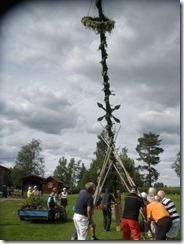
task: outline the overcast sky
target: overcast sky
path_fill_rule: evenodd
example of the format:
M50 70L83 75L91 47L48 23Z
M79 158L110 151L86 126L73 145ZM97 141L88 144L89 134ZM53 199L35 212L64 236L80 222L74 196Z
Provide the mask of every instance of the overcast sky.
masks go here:
M97 106L97 102L103 103L104 97L100 64L101 54L98 50L100 38L95 32L87 29L81 24L81 17L89 15L93 17L98 15L94 0L38 1L23 1L5 15L1 20L0 65L0 87L1 91L0 102L1 119L0 142L0 164L6 167L13 167L18 152L22 146L28 144L33 138L42 140L43 152L46 164L46 177L52 174L58 163L59 158L63 157L81 160L87 168L94 157L98 136L104 127L96 120L105 113ZM121 124L115 124L116 129L120 129L116 143L116 148L128 147L128 156L135 160L136 165L138 155L135 148L138 143L138 138L149 132L159 134L162 141L161 146L165 151L159 156L161 161L155 168L161 173L158 182L173 186L180 186L179 180L171 166L180 150L180 1L161 0L157 1L149 0L119 0L115 1L103 0L104 14L116 22L115 28L111 35L107 34L108 52L107 62L111 88L116 95L109 98L112 105L122 105L113 115L121 120ZM103 121L103 125L107 123Z

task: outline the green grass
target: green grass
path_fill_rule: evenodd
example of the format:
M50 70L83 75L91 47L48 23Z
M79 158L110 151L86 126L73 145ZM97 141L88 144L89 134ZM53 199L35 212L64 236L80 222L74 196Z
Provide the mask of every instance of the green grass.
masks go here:
M17 210L19 209L21 205L24 200L20 199L21 200L7 200L3 202L0 202L0 214L1 218L0 225L0 240L11 241L42 241L46 240L51 241L71 240L71 237L74 230L74 227L72 219L73 213L73 207L75 204L78 194L74 195L69 195L68 200L68 204L67 208L69 221L65 223L55 223L41 222L37 223L29 221L20 220L17 214ZM101 210L95 210L94 217L95 222L97 226L96 231L96 236L101 240L122 240L122 235L121 231L116 231L116 224L114 219L112 220L111 229L110 233L103 230L103 215ZM178 212L180 213L180 195L167 195L175 202ZM90 239L90 233L88 239ZM123 201L123 194L122 199Z

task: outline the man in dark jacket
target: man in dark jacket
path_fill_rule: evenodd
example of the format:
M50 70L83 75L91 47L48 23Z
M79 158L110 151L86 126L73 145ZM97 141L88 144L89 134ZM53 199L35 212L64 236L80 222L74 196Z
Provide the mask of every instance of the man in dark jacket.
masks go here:
M134 240L140 240L140 230L138 218L139 214L139 210L145 206L144 202L142 198L143 197L138 196L137 192L137 188L134 186L133 186L130 193L129 194L125 196L124 204L124 208L123 212L122 219L123 239L126 240L130 240L131 234L132 234L133 241Z
M111 202L116 203L116 201L113 195L111 194L109 189L107 188L106 187L105 192L102 198L102 206L103 212L104 226L104 230L109 231L110 231L111 221L112 217L111 219Z

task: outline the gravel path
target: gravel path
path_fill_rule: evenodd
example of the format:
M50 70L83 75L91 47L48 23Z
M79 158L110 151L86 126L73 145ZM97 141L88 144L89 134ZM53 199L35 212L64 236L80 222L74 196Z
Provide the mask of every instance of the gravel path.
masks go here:
M6 197L8 198L2 197L4 198L0 198L0 202L3 202L7 200L20 200L24 198L19 197Z

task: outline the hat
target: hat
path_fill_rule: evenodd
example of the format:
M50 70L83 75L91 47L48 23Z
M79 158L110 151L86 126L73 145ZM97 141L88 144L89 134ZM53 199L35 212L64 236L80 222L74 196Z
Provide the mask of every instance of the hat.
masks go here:
M137 192L137 187L136 186L132 186L131 188L131 192Z
M143 199L147 200L147 196L146 192L143 192L140 194Z

